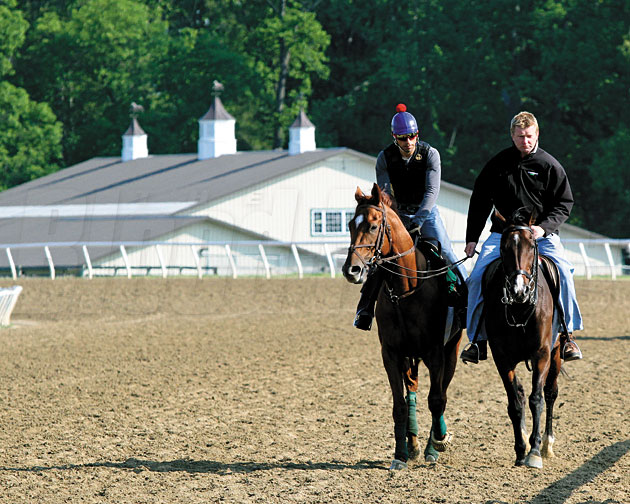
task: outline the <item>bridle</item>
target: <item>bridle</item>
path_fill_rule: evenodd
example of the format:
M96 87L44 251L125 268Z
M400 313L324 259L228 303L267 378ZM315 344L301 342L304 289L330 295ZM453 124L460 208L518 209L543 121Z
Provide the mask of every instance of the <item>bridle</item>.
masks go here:
M513 327L521 327L525 326L534 312L538 299L538 277L539 271L538 262L539 258L538 245L534 238L534 256L531 273L522 269L518 269L508 274L505 270L505 261L501 260L504 273L504 277L503 296L501 300L505 307L506 320L508 324ZM525 276L530 281L526 287L527 293L525 301L519 302L514 299L510 290L510 287L519 275ZM527 309L525 315L525 319L522 323L516 321L513 314L510 314L508 308L515 305L520 306L526 305ZM509 234L525 230L531 232L533 238L533 231L531 227L523 225L514 225L505 229L504 234Z
M469 258L467 257L452 264L433 270L418 270L406 267L402 265L397 265L396 267L414 275L397 272L392 264L395 261L415 251L415 242L413 246L406 251L390 256L383 256L382 248L386 236L391 246L393 242L391 230L391 227L387 221L387 211L382 201L378 206L370 204L363 204L358 206L356 212L361 208L371 208L381 212L382 217L377 234L376 241L373 243L356 245L352 243L349 247L349 253L356 255L366 268L379 267L391 274L401 277L411 279L415 278L422 279L427 279L446 274L447 271L454 268ZM355 250L360 248L374 248L375 251L372 257L367 261Z
M378 206L370 204L358 205L356 214L360 208L371 208L381 212L382 217L377 234L376 240L374 243L364 244L351 244L349 247L349 253L355 254L364 265L368 268L375 264L378 264L382 259L382 249L386 235L391 244L391 228L387 222L387 216L385 208L382 202ZM370 259L366 261L356 250L360 248L374 248L374 253Z

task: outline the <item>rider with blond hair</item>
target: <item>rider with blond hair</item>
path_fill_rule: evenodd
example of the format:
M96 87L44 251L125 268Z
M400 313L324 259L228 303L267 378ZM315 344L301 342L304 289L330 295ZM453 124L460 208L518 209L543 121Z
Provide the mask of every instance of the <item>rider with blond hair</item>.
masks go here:
M573 278L573 266L566 258L557 230L569 217L574 201L566 172L557 160L539 146L539 126L534 114L524 111L514 116L510 124L512 146L500 152L487 163L476 180L469 205L465 252L468 257L473 257L481 233L491 212L495 209L503 216L511 216L514 211L524 207L535 210L537 217L532 228L540 253L551 258L558 267L560 276L560 302L569 334L562 342L562 356L565 361L581 359L582 353L572 337L573 331L583 329L582 320L577 301ZM491 234L482 247L473 270L468 280L468 297L467 332L471 344L462 352L461 357L464 362L476 363L487 358L487 338L482 318L483 305L482 278L487 266L500 256L500 244L503 224L493 212L491 219Z

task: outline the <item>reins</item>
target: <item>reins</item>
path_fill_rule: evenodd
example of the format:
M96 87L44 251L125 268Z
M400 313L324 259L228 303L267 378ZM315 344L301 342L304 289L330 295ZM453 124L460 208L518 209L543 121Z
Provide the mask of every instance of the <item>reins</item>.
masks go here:
M386 211L382 201L379 206L368 204L359 206L376 209L381 212L382 217L376 242L370 244L350 245L349 251L356 255L363 264L367 267L375 266L393 275L403 278L424 280L444 275L448 272L469 259L469 256L459 260L454 263L432 270L419 270L411 268L398 264L394 266L392 263L416 250L416 242L410 249L392 256L382 257L382 247L386 236L392 244L391 228L387 222ZM371 259L365 261L355 250L359 248L374 248L375 252ZM396 271L395 267L410 273L407 274Z

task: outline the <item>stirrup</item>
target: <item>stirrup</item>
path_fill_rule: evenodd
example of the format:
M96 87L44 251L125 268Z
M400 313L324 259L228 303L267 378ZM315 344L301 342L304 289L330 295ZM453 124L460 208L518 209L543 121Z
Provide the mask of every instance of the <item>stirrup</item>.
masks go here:
M474 342L470 343L465 347L460 356L461 360L466 364L469 362L475 364L479 363L480 359L480 350L478 344Z
M561 358L566 362L583 359L582 353L579 347L575 341L571 339L569 339L563 343L562 352ZM574 345L574 350L567 353L565 348L570 344Z

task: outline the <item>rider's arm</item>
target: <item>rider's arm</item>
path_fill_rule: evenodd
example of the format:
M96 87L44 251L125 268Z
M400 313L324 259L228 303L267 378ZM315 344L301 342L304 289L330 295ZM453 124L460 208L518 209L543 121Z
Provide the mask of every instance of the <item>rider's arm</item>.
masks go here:
M470 243L477 243L486 223L488 217L494 205L491 194L489 190L492 184L491 175L491 170L488 163L476 179L469 204L466 233L467 250Z
M390 196L393 196L392 191L389 175L387 169L387 165L384 152L382 150L378 155L375 168L376 174L376 179L378 186Z
M427 169L425 181L425 192L419 208L414 216L413 221L416 225L421 226L433 208L436 204L440 189L441 169L441 162L439 153L436 148L431 147L427 156Z
M539 221L538 225L543 229L546 234L555 232L569 217L574 203L573 196L565 170L558 162L550 169L547 191L552 194L550 199L552 202L551 207L544 217Z

